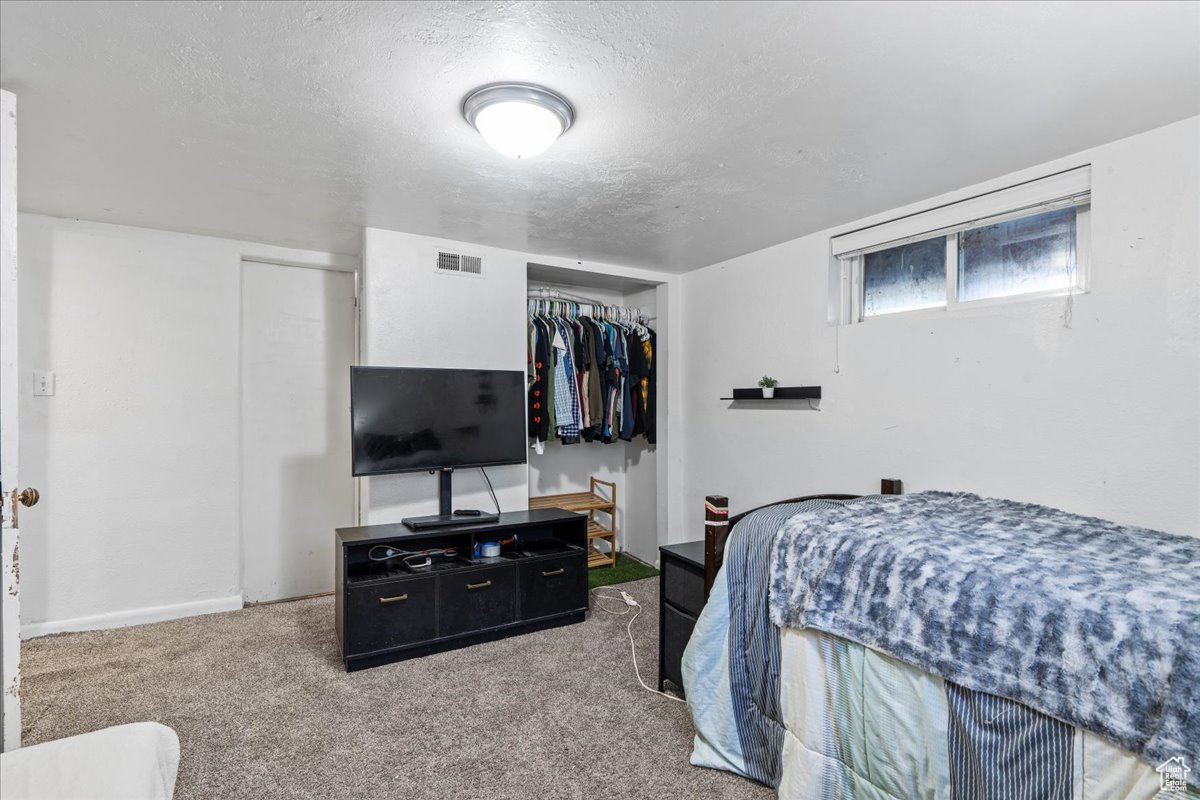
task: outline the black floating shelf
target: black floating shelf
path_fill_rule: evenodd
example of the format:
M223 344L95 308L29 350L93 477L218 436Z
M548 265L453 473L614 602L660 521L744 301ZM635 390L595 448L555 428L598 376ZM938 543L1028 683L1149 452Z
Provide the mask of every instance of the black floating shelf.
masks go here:
M721 400L730 401L738 401L753 400L763 402L771 402L783 400L821 400L821 386L785 387L776 387L773 398L763 398L761 388L755 388L733 389L733 397L722 397Z

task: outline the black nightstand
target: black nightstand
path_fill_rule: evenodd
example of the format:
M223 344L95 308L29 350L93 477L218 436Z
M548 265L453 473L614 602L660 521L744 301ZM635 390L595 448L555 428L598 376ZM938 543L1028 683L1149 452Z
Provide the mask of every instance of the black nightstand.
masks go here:
M664 682L668 680L682 692L683 688L681 667L682 655L705 603L704 586L704 543L702 540L660 547L660 636L659 659L659 690L664 689Z

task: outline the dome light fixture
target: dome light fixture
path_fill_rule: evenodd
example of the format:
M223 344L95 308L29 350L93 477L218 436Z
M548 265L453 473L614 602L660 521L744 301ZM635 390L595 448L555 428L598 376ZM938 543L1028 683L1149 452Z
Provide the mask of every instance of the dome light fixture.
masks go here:
M574 109L564 97L545 87L526 83L505 82L486 85L475 90L463 100L462 114L492 148L505 155L517 159L528 159L543 153L574 123Z

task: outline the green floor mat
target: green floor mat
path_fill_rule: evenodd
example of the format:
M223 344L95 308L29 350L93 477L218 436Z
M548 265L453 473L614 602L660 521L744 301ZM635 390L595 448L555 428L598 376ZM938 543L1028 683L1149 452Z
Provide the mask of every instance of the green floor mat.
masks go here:
M592 568L588 570L589 589L652 577L659 575L659 571L650 565L624 553L618 553L616 567L605 566Z

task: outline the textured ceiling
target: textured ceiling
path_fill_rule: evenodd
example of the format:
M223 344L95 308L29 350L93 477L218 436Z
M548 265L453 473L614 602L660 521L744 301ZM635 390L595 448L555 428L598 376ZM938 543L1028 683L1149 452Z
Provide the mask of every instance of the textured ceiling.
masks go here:
M18 95L20 207L24 210L341 252L358 253L362 225L422 233L544 254L683 271L1200 113L1200 3L737 3L23 2L0 3L0 83ZM517 163L491 151L459 115L460 100L472 87L498 80L530 80L552 86L576 104L577 124L542 158Z

